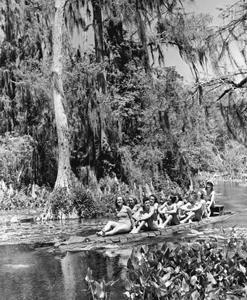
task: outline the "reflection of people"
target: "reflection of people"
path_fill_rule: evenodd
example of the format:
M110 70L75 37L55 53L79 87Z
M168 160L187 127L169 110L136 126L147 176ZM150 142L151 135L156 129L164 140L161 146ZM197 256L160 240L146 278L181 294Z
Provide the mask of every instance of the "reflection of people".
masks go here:
M214 208L215 204L215 191L213 189L214 185L212 181L207 181L206 183L206 187L204 191L203 198L206 202L208 212L208 216L210 216L212 213L212 209Z
M158 228L157 220L157 216L155 216L155 210L154 206L151 206L150 203L150 199L147 197L146 196L143 200L143 205L139 210L137 213L138 214L138 218L136 223L136 227L130 232L133 233L138 233L141 229L152 230L157 230Z
M108 222L102 230L96 233L98 235L103 236L114 235L120 233L126 233L130 232L131 228L134 227L134 222L132 217L132 213L131 209L127 206L125 205L124 200L122 196L118 196L116 199L115 203L116 209L116 215L118 219L117 221L108 221Z

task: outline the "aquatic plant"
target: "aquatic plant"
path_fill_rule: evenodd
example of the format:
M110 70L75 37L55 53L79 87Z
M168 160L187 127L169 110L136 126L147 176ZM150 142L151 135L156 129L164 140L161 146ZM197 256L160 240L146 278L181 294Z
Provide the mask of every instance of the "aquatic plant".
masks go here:
M141 299L146 300L208 300L212 299L220 300L241 299L247 296L247 249L246 238L236 235L233 227L229 237L221 240L216 238L209 238L204 241L192 241L188 242L182 241L178 243L167 242L155 249L148 246L143 246L139 248L134 248L130 257L127 262L127 268L126 279L124 283L125 289L124 295L131 300L137 300ZM97 282L92 279L92 272L89 268L86 279L92 299L108 299L104 291L105 285L105 281ZM107 285L110 286L115 283L112 282Z
M128 299L190 299L194 300L203 299L239 299L246 296L247 288L247 281L246 274L247 260L241 256L237 250L232 251L231 245L236 241L232 237L223 244L219 244L217 241L182 243L176 245L173 243L165 243L162 248L156 251L146 250L143 246L139 252L133 251L127 263L128 273L127 279L125 283L126 292L125 293ZM245 240L240 247L242 252L246 252Z
M92 272L92 271L89 267L87 270L87 274L85 278L88 288L88 295L90 298L88 299L97 300L106 300L110 299L110 295L109 288L117 281L110 281L106 283L104 279L99 282L93 279Z

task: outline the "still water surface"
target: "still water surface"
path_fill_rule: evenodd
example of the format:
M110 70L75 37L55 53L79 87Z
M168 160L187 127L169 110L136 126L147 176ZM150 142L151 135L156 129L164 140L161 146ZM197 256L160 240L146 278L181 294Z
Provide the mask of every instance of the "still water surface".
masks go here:
M88 299L84 280L88 266L92 269L94 279L99 280L103 278L107 281L119 279L119 281L113 286L111 300L120 300L124 299L122 281L125 277L125 266L132 249L120 249L100 251L94 251L58 254L54 253L52 248L42 248L36 249L30 245L2 245L0 248L0 300L77 300ZM216 201L225 205L225 210L230 211L239 211L239 213L221 224L217 224L215 228L224 227L230 227L235 225L239 227L247 227L247 203L246 199L247 187L241 186L239 184L226 182L219 182L215 188L217 195ZM89 229L85 229L86 235ZM83 228L81 233L83 234Z

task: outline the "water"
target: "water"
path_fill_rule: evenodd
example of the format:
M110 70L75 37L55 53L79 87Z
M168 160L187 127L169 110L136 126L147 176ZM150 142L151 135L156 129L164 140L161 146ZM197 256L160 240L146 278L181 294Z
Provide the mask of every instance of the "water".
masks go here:
M122 283L126 275L125 266L132 249L118 249L72 253L55 253L53 247L36 248L35 244L23 245L4 245L3 242L0 248L0 300L77 300L88 299L86 291L86 285L84 279L86 275L88 266L92 269L94 279L99 280L103 278L107 281L113 279L118 281L111 289L111 300L120 300L124 299ZM225 204L225 211L236 211L240 212L223 223L215 225L217 227L228 227L235 226L247 228L247 204L246 197L247 187L234 183L219 182L215 188L217 197L215 202ZM62 226L57 223L50 225L41 225L40 230L43 238L45 231L49 232L53 228L52 234L57 231L59 236L63 230L71 234L87 235L96 229L95 222L88 226L74 221ZM25 224L26 228L19 228L19 230L29 231L31 225L36 231L36 237L38 240L38 225L33 224L29 225ZM13 228L18 232L18 227Z
M32 300L36 299L53 300L72 300L87 299L86 287L84 279L86 275L88 266L93 270L93 275L95 280L99 280L103 278L107 281L113 278L124 278L124 273L121 264L122 257L118 254L113 256L104 253L92 252L69 253L56 255L46 249L35 250L28 246L1 246L0 251L1 260L0 263L0 300ZM119 280L114 286L112 292L116 295L121 293L122 286Z
M215 188L216 194L216 204L224 204L225 208L225 211L230 211L237 213L232 217L220 224L220 226L226 228L235 226L245 228L247 228L247 185L236 182L218 182ZM218 227L219 224L215 226Z

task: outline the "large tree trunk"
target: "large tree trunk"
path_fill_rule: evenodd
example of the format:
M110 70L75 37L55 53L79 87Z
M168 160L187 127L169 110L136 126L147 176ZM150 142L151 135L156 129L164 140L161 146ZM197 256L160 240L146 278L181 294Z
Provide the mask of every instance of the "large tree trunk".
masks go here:
M101 62L104 60L103 47L103 28L102 17L101 6L99 5L102 5L99 0L92 0L93 16L94 35L95 47L96 62Z
M55 15L53 31L53 95L55 115L56 126L57 130L58 142L58 172L56 181L55 188L60 187L64 187L69 188L72 177L72 174L70 162L70 147L69 143L70 139L70 134L68 126L68 122L66 114L65 103L65 99L63 89L62 75L63 67L63 56L62 52L63 46L62 39L63 41L64 15L64 7L66 0L55 0Z

